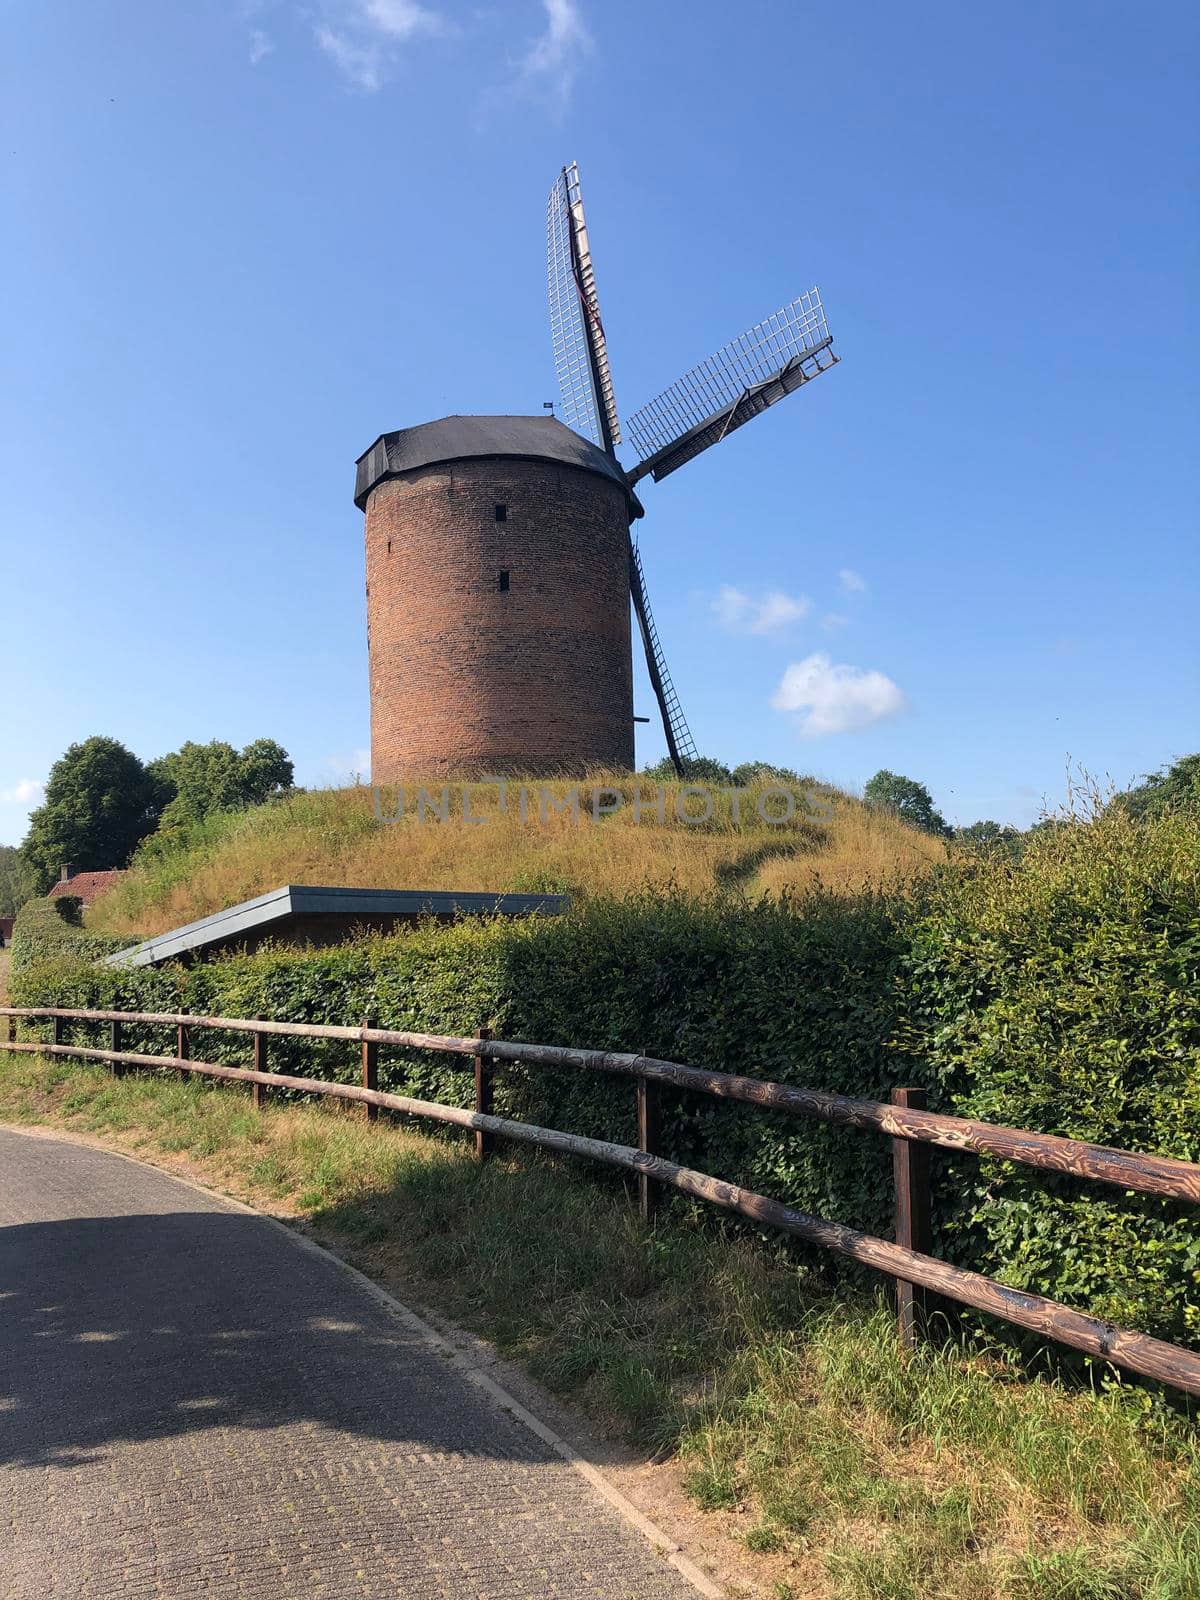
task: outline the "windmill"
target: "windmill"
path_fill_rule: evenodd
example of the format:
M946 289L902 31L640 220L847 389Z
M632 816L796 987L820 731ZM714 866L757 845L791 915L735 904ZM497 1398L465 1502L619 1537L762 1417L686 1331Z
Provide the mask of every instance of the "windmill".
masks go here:
M627 430L639 457L632 469L620 469L631 488L649 475L656 483L837 363L818 290L814 287L726 344L630 416ZM600 312L577 163L562 168L549 196L547 225L550 320L554 358L562 400L562 420L613 458L622 435ZM630 591L672 764L681 776L697 752L668 668L649 602L639 549L631 534L629 545Z

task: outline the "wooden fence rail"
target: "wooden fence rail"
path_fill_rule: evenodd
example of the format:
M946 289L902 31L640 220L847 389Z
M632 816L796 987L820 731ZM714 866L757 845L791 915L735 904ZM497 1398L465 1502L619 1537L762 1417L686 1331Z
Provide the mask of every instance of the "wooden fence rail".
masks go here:
M485 1029L472 1039L376 1028L288 1023L171 1013L145 1013L53 1008L0 1007L9 1024L2 1050L103 1061L119 1072L129 1067L168 1069L249 1084L260 1107L270 1087L362 1103L371 1118L381 1109L472 1129L481 1160L504 1138L622 1168L637 1176L642 1215L651 1215L655 1185L668 1186L871 1267L895 1279L901 1338L910 1343L922 1333L928 1293L957 1301L1129 1370L1200 1396L1200 1355L939 1260L928 1253L930 1204L927 1145L971 1150L1136 1191L1200 1204L1200 1166L1173 1158L1135 1153L925 1111L921 1089L897 1089L891 1105L711 1071L639 1055L493 1040ZM896 1243L885 1241L668 1161L659 1155L656 1096L661 1084L883 1133L893 1140L896 1193ZM634 1148L496 1117L492 1112L493 1066L504 1061L624 1074L635 1078L639 1147ZM379 1046L435 1050L474 1058L476 1108L471 1110L384 1092L377 1088ZM269 1036L360 1042L362 1049L362 1086L267 1071ZM203 1029L252 1034L254 1067L244 1069L192 1058L193 1035ZM175 1029L176 1055L155 1055L121 1050L124 1029L131 1024ZM65 1044L64 1029L68 1022L111 1024L111 1050ZM52 1021L54 1042L16 1041L17 1019Z

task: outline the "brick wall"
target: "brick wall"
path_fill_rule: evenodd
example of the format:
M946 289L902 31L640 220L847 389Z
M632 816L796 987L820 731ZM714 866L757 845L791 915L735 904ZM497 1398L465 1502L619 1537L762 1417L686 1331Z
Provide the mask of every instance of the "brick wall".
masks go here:
M466 460L424 468L380 483L371 493L366 507L367 603L372 719L372 775L387 784L414 776L499 771L547 774L597 767L631 769L634 763L627 500L620 486L584 469L550 463L502 458ZM507 508L504 521L496 520L497 504Z

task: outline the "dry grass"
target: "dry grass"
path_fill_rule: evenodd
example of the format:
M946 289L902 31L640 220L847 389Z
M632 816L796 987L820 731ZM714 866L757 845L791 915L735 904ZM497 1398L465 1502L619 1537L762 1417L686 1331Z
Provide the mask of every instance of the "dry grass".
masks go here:
M783 803L752 789L736 806L729 796L717 794L711 819L695 826L679 821L677 785L664 786L664 818L659 820L652 783L597 773L579 784L579 812L540 804L539 789L546 786L561 803L569 800L571 784L530 785L523 817L517 779L510 783L503 812L496 785L472 785L467 792L470 816L464 816L462 785L450 788L445 821L428 804L421 818L415 786L405 793L405 814L395 823L375 819L370 788L314 791L243 814L213 818L183 835L150 840L125 882L89 912L89 926L98 931L151 936L289 882L371 887L620 895L670 886L699 895L717 888L752 896L804 891L820 883L841 893L913 878L946 856L945 844L834 790L813 789L813 817L800 806L791 821L771 825L758 814L758 801L769 812ZM603 807L620 793L622 805L614 814L592 816L595 790ZM393 791L381 797L385 820L396 809ZM633 814L635 788L646 800L640 816ZM682 804L702 812L703 799L693 796ZM428 785L434 805L441 802L441 785Z

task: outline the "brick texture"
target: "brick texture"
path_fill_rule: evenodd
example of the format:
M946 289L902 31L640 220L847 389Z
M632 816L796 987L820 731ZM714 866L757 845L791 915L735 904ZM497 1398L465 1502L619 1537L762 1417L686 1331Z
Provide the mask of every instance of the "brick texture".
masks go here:
M463 460L415 470L376 485L366 505L366 569L374 782L393 783L420 776L487 772L576 773L593 767L632 769L634 763L627 500L620 486L589 471L555 463L506 458Z

